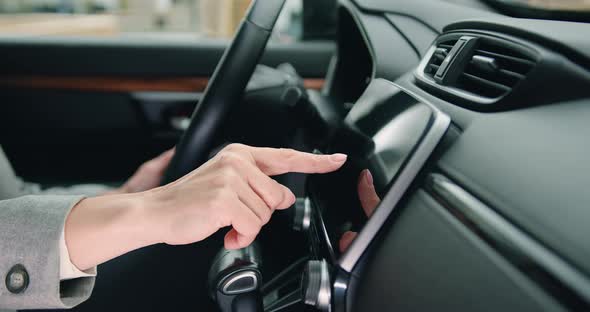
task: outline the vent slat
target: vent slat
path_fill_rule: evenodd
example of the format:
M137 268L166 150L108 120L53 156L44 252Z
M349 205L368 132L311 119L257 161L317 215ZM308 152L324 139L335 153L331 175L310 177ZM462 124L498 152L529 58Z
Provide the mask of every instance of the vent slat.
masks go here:
M527 59L515 57L488 51L484 51L484 50L479 49L475 51L475 55L481 55L485 56L498 58L501 60L510 61L518 64L527 66L531 69L535 64L534 62Z
M495 71L486 71L476 66L471 63L466 67L464 72L471 75L494 82L500 84L504 85L511 88L515 86L519 82L525 78L525 75L508 70L504 69L499 69Z
M523 80L526 76L522 74L508 70L504 69L500 69L499 72L507 76L509 76L519 80Z
M473 80L491 87L507 92L511 90L511 88L501 84L485 79L466 73L462 74L467 78Z
M458 40L445 40L447 41L439 42L437 46L437 47L444 48L448 49L450 51L454 45L455 45Z
M444 60L446 56L447 55L439 54L434 54L433 58L433 62L435 62L440 65Z
M520 82L526 78L526 76L536 64L533 59L522 52L516 49L491 43L482 39L479 45L473 53L472 57L485 57L493 60L495 64L496 68L483 68L471 62L466 67L458 83L459 87L469 92L483 96L494 98L502 96L510 92Z
M494 98L502 96L511 91L511 88L501 84L485 79L467 73L463 73L457 83L458 88L469 92L477 95Z
M425 69L425 73L431 75L433 75L438 71L439 65L431 64Z
M440 51L435 51L430 60L427 67L425 69L425 74L428 76L433 77L444 60L447 54L453 47L458 40L448 40L450 41L445 41L437 44L437 50L440 49L445 50L445 54Z

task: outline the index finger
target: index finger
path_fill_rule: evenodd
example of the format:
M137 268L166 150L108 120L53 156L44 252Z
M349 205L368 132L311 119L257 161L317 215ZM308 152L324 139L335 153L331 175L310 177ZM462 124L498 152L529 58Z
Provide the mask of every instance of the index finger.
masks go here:
M326 173L335 171L342 167L347 159L347 155L343 154L321 155L301 152L290 149L256 148L250 147L248 151L252 156L258 168L264 173L269 176L285 174L290 172L301 173Z

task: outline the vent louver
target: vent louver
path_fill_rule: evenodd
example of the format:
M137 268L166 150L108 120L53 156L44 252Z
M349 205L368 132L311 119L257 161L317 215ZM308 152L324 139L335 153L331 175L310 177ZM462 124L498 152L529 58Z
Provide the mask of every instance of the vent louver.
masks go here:
M529 56L517 50L501 46L496 43L483 40L479 40L475 50L471 54L471 59L467 62L463 71L459 76L455 84L457 88L477 95L489 98L498 98L508 93L521 81L525 78L535 65L535 60Z
M417 82L432 91L444 91L447 95L451 95L473 103L486 104L495 103L508 94L522 82L537 64L537 53L532 49L510 41L490 36L465 33L442 35L431 48L416 71Z
M425 75L431 77L432 79L440 67L446 57L458 40L454 40L448 40L441 42L437 45L435 50L425 69Z

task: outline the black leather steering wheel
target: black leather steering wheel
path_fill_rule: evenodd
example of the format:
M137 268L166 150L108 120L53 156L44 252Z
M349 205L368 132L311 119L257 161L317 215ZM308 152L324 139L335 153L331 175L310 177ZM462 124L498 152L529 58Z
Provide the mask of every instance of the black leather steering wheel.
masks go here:
M191 123L177 145L175 154L164 176L162 183L167 184L187 174L207 161L215 140L215 135L221 126L232 107L240 102L244 91L258 64L272 33L274 27L286 0L254 0L240 26L238 31L231 44L226 50L217 67L201 100L195 110L191 119Z

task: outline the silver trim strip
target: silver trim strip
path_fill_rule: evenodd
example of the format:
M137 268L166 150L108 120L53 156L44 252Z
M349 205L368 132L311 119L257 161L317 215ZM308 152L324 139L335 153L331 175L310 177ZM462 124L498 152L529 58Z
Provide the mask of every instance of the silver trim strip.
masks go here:
M255 272L249 271L244 271L246 272L241 272L233 276L223 284L222 292L227 295L233 295L240 294L256 290L258 287L259 282L258 280L258 276ZM253 284L249 287L243 289L231 291L232 290L228 290L232 285L232 284L244 278L250 278L253 280Z
M330 312L332 307L331 304L331 287L329 271L328 265L325 259L321 262L320 289L318 295L318 299L316 307L320 310Z
M302 221L302 231L306 231L310 229L311 223L311 202L310 200L307 196L304 201L304 207Z
M345 253L340 257L339 266L347 272L351 272L376 235L399 202L440 141L443 137L450 125L450 117L436 108L430 105L433 111L433 121L416 150L412 154L396 180L374 213Z
M551 251L530 237L513 225L492 209L472 195L440 174L431 174L428 180L428 186L433 192L437 196L451 208L448 209L455 209L487 236L491 237L494 242L509 249L511 253L517 254L539 266L554 278L562 283L588 302L590 302L590 280L582 273Z

